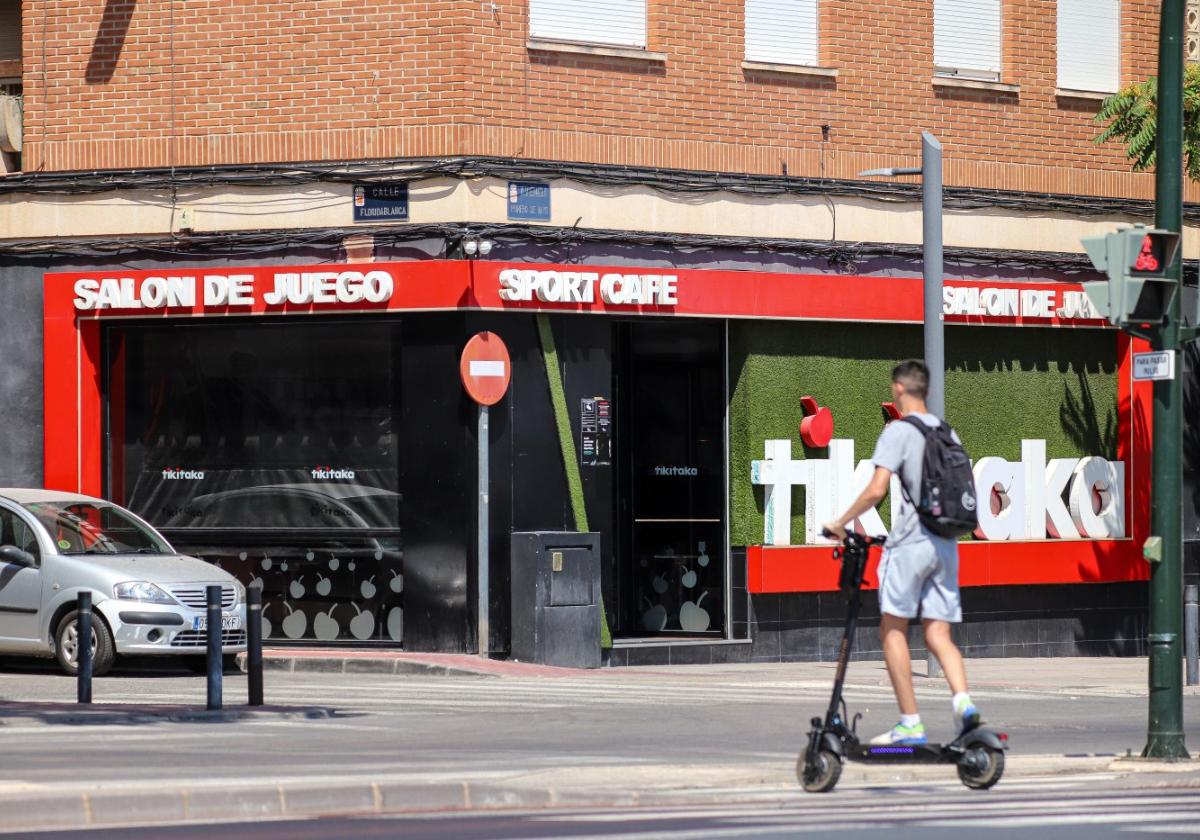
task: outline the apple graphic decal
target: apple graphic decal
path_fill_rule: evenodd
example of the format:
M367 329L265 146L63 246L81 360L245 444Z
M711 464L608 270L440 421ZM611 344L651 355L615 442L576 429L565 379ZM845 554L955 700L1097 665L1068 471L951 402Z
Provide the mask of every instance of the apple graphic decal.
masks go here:
M257 587L262 589L264 585L261 577L255 576L250 582L247 586L248 588L253 587Z
M684 603L680 611L680 624L682 629L689 632L702 632L708 629L711 620L707 611L701 608L700 604L708 594L707 590L699 596L696 602L688 601Z
M264 604L261 613L261 635L263 639L267 639L272 636L273 628L272 624L266 615L267 604Z
M375 618L373 613L369 611L363 611L354 603L350 604L359 612L350 622L350 629L353 636L360 640L365 640L370 638L373 634L375 627Z
M302 582L303 578L302 574L290 582L289 587L289 592L292 598L297 599L303 598L306 590Z
M373 582L374 575L373 575L362 582L360 588L362 596L366 599L370 599L374 597L377 591L377 588Z
M337 604L329 606L328 611L319 612L315 617L313 626L316 637L320 640L327 641L331 641L336 639L340 633L340 626L336 620L331 616Z
M315 556L313 552L311 551L307 551L305 557L306 561L311 561L313 560Z
M401 575L394 570L391 570L392 578L389 583L391 591L395 593L400 593L403 591L404 583L403 575Z
M652 587L656 594L662 594L666 592L668 588L668 582L660 575L656 575L652 581Z
M699 555L697 559L698 564L702 567L707 567L710 561L709 557L706 550L706 541L699 541Z
M340 560L335 557L331 557L328 564L330 570L335 571L339 568L340 564Z
M247 552L242 551L244 552L239 552L238 557L239 560L245 561L247 558Z
M383 556L383 552L380 550L376 550L373 556L376 561L382 560Z
M307 619L304 613L299 611L295 611L287 601L284 601L284 606L289 612L281 624L285 635L289 638L294 639L298 639L303 636L307 626Z
M347 567L349 571L353 571L356 569L356 565L355 561L351 560L347 565Z
M403 611L401 607L394 607L389 611L386 623L388 634L393 641L399 642L403 642Z
M289 564L285 561L280 564L280 567L281 571L287 571L289 567Z
M317 573L319 580L315 587L317 593L322 596L329 596L331 589L331 580L325 577L321 574Z
M268 557L264 557L261 562L261 566L263 570L270 570L272 567L272 560Z
M683 586L690 589L694 587L697 581L697 573L693 570L689 570L681 576L681 582Z
M660 631L665 629L668 617L666 608L661 604L652 606L647 598L643 597L643 602L649 608L642 614L642 624L645 629L651 631Z

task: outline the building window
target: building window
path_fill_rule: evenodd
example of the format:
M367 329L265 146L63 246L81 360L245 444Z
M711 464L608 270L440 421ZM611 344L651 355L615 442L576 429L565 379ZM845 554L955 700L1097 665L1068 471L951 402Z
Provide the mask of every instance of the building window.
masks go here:
M747 61L814 66L818 65L818 0L747 0L745 8L745 57Z
M644 48L646 44L646 0L537 0L530 0L530 39L537 39Z
M1001 0L934 0L934 61L936 74L988 80L999 80L1001 67Z
M1060 89L1101 92L1115 92L1119 86L1120 35L1119 30L1119 0L1057 0L1057 84Z

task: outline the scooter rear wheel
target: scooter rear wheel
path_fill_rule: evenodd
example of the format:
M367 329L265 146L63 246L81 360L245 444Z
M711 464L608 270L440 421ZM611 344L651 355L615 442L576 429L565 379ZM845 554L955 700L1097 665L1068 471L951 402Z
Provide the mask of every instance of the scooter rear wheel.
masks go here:
M967 788L978 790L985 790L995 785L1002 777L1005 765L1004 752L982 744L977 744L966 751L962 761L956 766L960 780Z
M831 791L836 785L842 772L842 763L839 757L829 750L820 750L815 761L811 765L807 760L806 754L801 755L797 764L797 776L804 790L811 793L819 793Z

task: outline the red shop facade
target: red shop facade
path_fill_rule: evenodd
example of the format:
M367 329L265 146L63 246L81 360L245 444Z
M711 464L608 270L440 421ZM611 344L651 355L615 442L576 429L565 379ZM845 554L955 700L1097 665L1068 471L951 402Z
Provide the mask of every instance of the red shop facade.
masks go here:
M492 649L502 656L508 646L508 534L522 530L571 530L574 525L537 318L549 321L571 416L590 527L603 537L602 587L618 663L834 658L829 629L840 614L830 550L787 527L769 540L761 524L795 482L758 475L836 454L805 448L793 428L797 457L770 462L770 414L803 416L763 385L772 353L764 336L869 326L920 336L920 278L450 260L332 265L187 266L45 274L44 287L44 473L46 486L107 497L144 516L179 547L263 587L272 642L453 651L474 649L474 414L457 376L458 356L469 337L484 328L502 335L512 353L512 389L493 414ZM983 344L999 330L1032 330L1047 342L1081 331L1101 337L1115 385L1111 486L1087 485L1090 523L1106 503L1106 530L1045 527L962 543L966 644L982 655L1137 651L1146 569L1139 550L1148 528L1150 387L1132 380L1131 357L1138 344L1090 317L1077 283L947 280L945 319L950 328ZM1086 630L1097 649L1068 643L1081 611L1116 605L1112 627ZM812 479L791 504L797 515L820 494L849 492ZM591 411L610 418L598 437L583 433Z

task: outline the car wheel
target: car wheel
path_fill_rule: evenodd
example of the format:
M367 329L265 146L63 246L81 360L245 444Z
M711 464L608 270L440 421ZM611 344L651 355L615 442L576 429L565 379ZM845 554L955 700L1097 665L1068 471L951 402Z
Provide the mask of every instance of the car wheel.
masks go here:
M55 636L55 655L60 666L68 674L75 677L78 673L78 611L71 611L60 621ZM93 676L102 676L109 671L115 660L115 647L111 634L103 620L93 612L92 621L92 668Z

